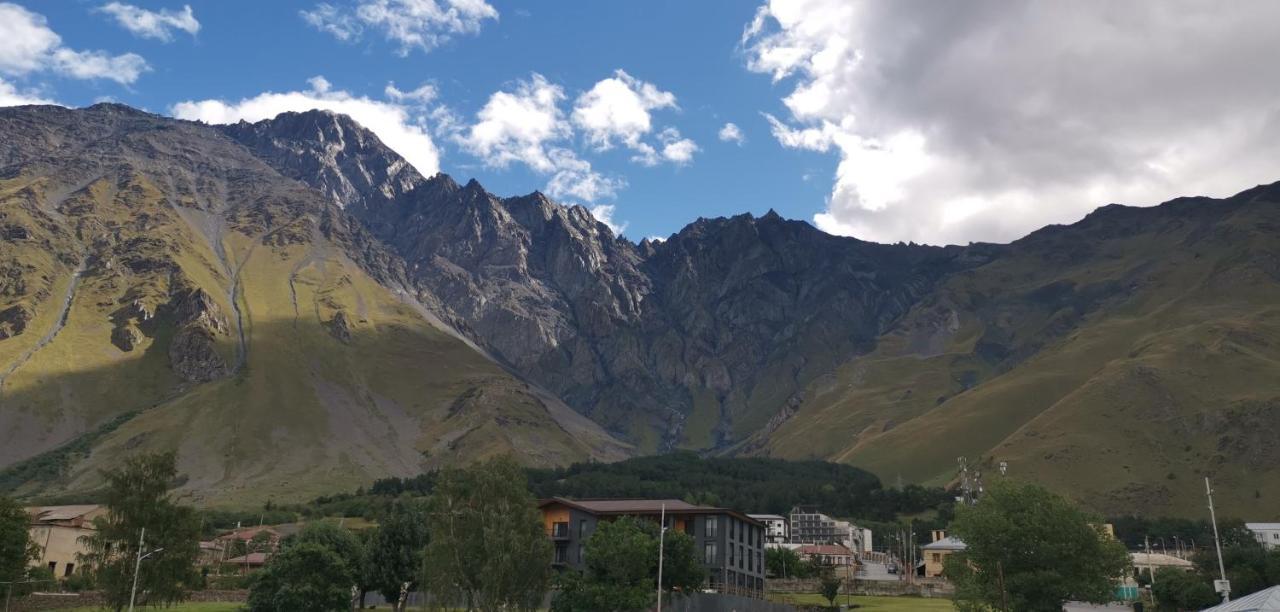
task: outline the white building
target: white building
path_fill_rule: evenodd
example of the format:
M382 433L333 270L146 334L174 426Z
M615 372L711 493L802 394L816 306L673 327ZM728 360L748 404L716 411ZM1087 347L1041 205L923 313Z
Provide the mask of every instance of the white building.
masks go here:
M1246 528L1253 533L1258 542L1265 548L1269 550L1280 548L1280 523L1246 523Z
M760 522L766 526L766 542L773 543L780 543L788 541L788 521L786 517L780 515L768 514L748 514L748 517Z
M847 521L837 520L819 512L814 507L800 506L791 511L788 528L788 542L804 544L831 544L844 546L856 553L872 552L871 532L869 529L862 529Z

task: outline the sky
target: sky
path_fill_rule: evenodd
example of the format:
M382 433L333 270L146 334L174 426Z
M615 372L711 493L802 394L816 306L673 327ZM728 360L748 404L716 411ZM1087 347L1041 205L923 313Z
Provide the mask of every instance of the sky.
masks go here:
M1280 2L1162 0L1102 1L744 0L631 2L459 0L200 1L0 0L0 106L48 102L76 108L110 100L166 115L215 123L263 120L281 112L323 108L350 114L426 175L444 171L462 182L474 177L497 195L519 195L540 189L563 203L582 204L629 239L665 238L696 218L774 211L830 232L875 241L941 244L1013 240L1045 224L1073 222L1108 202L1148 206L1182 195L1226 196L1280 176Z

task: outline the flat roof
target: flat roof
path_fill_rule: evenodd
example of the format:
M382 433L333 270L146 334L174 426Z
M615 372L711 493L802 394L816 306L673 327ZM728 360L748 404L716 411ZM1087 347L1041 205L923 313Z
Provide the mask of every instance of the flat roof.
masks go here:
M595 515L629 515L633 514L654 515L660 514L663 510L671 514L727 514L749 523L763 527L763 524L746 514L730 509L690 504L679 499L651 499L629 498L599 499L573 499L561 497L554 497L538 501L538 508L557 503Z

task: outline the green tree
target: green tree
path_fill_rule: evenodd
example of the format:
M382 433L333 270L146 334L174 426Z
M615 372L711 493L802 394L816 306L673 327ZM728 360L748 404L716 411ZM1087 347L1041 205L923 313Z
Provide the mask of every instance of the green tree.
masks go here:
M784 548L770 548L765 550L765 557L767 576L775 578L791 578L796 576L801 560L799 556L795 551Z
M532 609L539 605L550 581L551 544L545 532L535 499L529 494L523 469L510 458L498 458L464 469L447 469L440 472L428 506L430 539L425 556L429 584L436 593L462 599L469 610Z
M7 497L0 497L0 582L11 582L21 580L26 574L28 562L39 552L29 538L29 527L30 519L22 507Z
M615 611L643 610L651 606L656 597L659 536L656 522L624 517L613 521L599 523L586 545L584 574L568 573L561 577L561 592L551 606L558 612L608 610ZM697 590L707 575L697 556L693 538L682 532L668 530L663 539L663 591L689 593Z
M1220 596L1213 591L1211 581L1196 572L1189 572L1174 568L1162 568L1155 573L1156 581L1152 589L1159 610L1174 612L1185 610L1200 610L1220 603Z
M107 514L95 520L95 533L82 537L88 550L81 561L95 572L97 585L102 592L106 606L118 611L128 605L139 547L139 539L145 528L145 541L141 542L143 554L157 550L142 562L138 575L137 601L145 605L167 605L186 600L190 590L199 586L201 577L194 567L198 556L199 520L193 509L175 503L168 493L177 473L174 453L137 455L126 459L120 468L103 472L106 483L105 502Z
M369 581L368 586L379 591L388 602L398 602L402 586L407 583L410 590L416 589L422 572L423 555L428 542L428 508L423 500L404 500L395 504L371 538L368 551Z
M317 542L291 542L272 558L266 567L252 582L247 605L252 612L332 612L348 610L350 606L352 581L356 569L336 551Z
M998 481L989 487L976 505L959 508L951 531L967 544L967 550L949 557L945 572L957 587L956 602L963 609L990 608L1031 612L1059 612L1066 601L1073 600L1101 603L1109 601L1114 593L1116 582L1130 568L1130 559L1124 546L1104 533L1098 526L1100 520L1081 511L1068 501L1038 486L1007 481Z
M254 580L250 588L249 608L255 612L319 612L348 609L351 602L351 591L353 587L359 588L365 561L365 551L358 537L350 531L326 522L309 523L297 534L286 540L264 569Z
M835 601L843 584L843 580L832 571L826 571L820 579L819 590L820 594L828 601L829 607L834 608L836 607Z

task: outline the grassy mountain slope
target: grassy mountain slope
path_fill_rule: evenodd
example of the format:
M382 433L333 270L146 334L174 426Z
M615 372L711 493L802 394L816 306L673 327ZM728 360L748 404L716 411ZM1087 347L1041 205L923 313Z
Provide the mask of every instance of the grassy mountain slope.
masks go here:
M562 405L503 370L401 293L402 266L321 195L281 176L211 128L168 120L104 104L81 111L47 108L4 109L0 127L11 138L0 188L0 228L17 239L0 242L0 312L10 313L0 350L0 465L25 494L94 488L99 468L112 466L125 452L177 449L186 489L199 503L226 504L301 496L353 487L380 476L417 474L426 467L512 452L533 466L621 456L626 449Z
M1280 419L1280 270L1275 232L1280 226L1280 187L1253 189L1224 201L1188 197L1149 210L1106 206L1073 226L1047 228L1011 245L1009 253L982 267L955 276L910 312L867 356L851 360L806 390L807 401L776 431L757 440L758 451L781 456L830 458L863 466L885 478L940 483L954 477L958 455L985 462L1009 461L1012 473L1043 482L1106 511L1143 510L1160 513L1195 513L1203 494L1202 475L1214 477L1224 505L1239 514L1275 512L1280 446L1274 435Z

